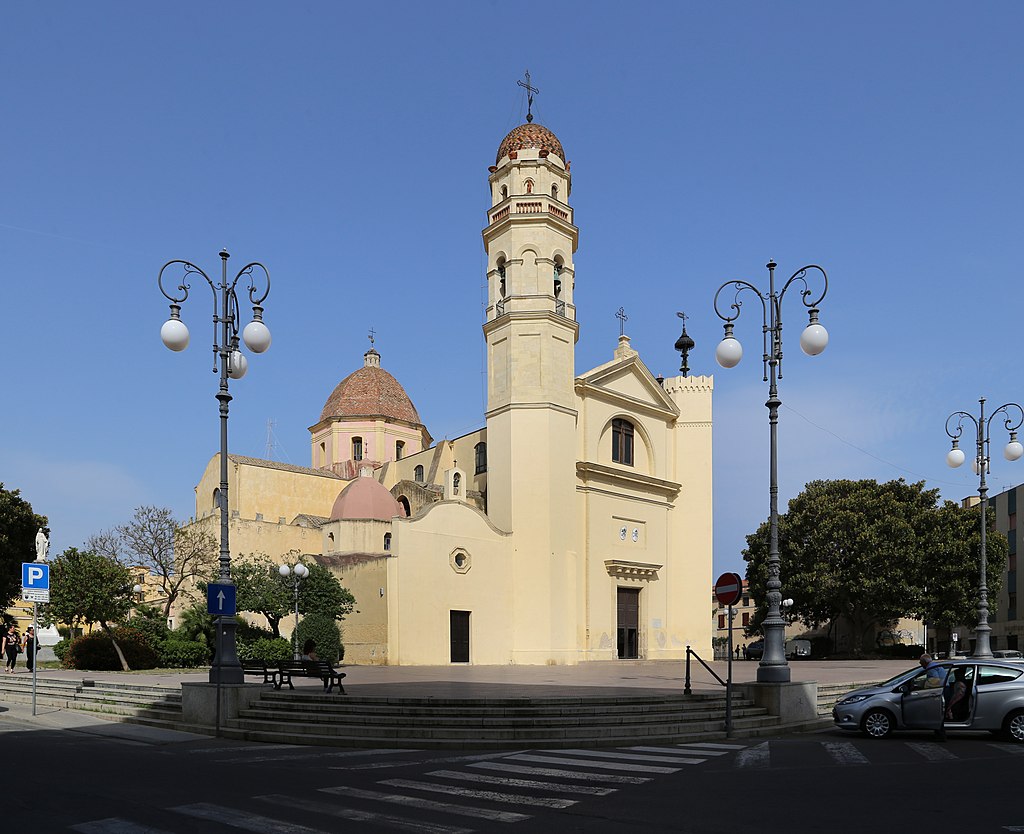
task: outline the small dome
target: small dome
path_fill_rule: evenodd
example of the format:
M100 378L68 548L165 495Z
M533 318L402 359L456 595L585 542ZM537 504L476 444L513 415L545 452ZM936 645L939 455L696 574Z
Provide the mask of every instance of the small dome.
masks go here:
M357 478L340 493L333 506L330 516L330 521L345 520L364 520L368 519L390 521L394 516L404 516L402 507L389 491L373 477L362 476Z
M511 152L529 148L533 148L555 154L564 164L567 160L562 146L557 138L548 128L535 123L529 122L516 127L504 138L499 147L496 160L496 165Z
M379 354L372 349L364 355L364 366L346 377L337 385L326 402L320 417L321 421L333 418L374 417L401 421L418 426L422 424L417 411L401 384L388 372L379 366Z

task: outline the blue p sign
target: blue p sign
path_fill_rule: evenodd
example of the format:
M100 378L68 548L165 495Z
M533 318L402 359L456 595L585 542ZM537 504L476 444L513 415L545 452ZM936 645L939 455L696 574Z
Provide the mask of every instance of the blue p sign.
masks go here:
M45 590L49 589L49 565L37 563L22 563L22 585L24 589L33 590Z

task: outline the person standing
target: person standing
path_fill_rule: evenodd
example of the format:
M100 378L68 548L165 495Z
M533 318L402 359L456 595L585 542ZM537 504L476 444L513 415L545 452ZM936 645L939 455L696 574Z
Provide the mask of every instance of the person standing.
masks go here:
M6 657L6 662L5 671L12 674L15 671L16 661L20 648L20 638L13 623L12 623L0 642L0 649Z
M35 659L38 648L38 643L33 626L29 626L26 633L23 644L26 655L26 666L29 673L33 672L35 663Z

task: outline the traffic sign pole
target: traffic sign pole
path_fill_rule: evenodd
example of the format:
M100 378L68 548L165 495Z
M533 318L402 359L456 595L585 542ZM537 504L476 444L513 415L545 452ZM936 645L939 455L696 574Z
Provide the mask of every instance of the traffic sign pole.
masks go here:
M28 651L32 651L32 714L34 717L37 713L36 701L37 683L38 655L37 649L38 619L38 603L33 602L33 621L31 645L31 649L26 644L26 658L28 655Z
M730 604L727 609L728 625L728 658L726 688L726 705L725 722L726 738L732 738L732 702L733 662L733 608Z

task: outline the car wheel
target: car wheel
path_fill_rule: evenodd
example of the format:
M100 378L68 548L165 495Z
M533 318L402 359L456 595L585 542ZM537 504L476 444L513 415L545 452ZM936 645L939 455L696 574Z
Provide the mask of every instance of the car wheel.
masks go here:
M890 736L894 727L894 720L892 714L883 709L871 709L864 717L862 721L862 729L869 737L881 739Z
M1011 740L1017 742L1024 742L1024 710L1016 710L1007 715L1003 723L1003 733Z

